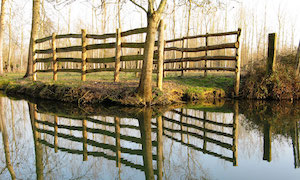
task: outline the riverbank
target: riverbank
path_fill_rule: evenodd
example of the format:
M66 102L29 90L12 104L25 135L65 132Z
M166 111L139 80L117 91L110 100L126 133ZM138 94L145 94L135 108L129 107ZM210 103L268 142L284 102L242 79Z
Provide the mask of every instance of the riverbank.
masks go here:
M60 75L60 80L55 82L47 80L52 78L50 73L48 78L47 76L40 77L41 81L33 82L29 79L22 79L22 73L16 73L14 74L7 74L0 78L0 89L4 91L7 94L24 95L29 96L34 98L38 98L78 104L80 105L87 104L99 104L106 103L130 106L143 106L141 99L136 94L136 89L138 85L138 78L131 74L125 74L123 79L119 83L115 83L107 77L113 77L105 73L100 73L87 78L86 82L79 81L80 77L75 77L75 75L71 73L65 73ZM176 76L172 76L165 79L163 86L163 91L158 90L153 83L153 98L152 105L165 105L186 103L192 101L207 101L208 103L212 103L219 99L229 97L232 92L233 82L233 78L229 77L211 76L204 78L200 76L189 76L182 78Z

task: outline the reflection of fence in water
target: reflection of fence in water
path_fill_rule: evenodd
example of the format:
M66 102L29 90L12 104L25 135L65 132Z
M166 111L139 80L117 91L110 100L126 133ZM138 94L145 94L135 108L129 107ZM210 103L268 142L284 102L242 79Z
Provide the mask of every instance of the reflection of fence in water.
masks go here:
M166 116L158 117L155 121L151 121L152 128L150 132L150 126L145 125L141 122L137 122L139 125L125 124L122 118L115 117L113 122L88 117L84 118L78 118L70 117L72 121L81 120L81 126L77 126L67 125L59 123L58 116L54 116L53 122L39 120L37 114L37 109L35 109L35 133L41 133L45 134L44 139L39 135L38 141L43 144L54 149L56 153L58 150L70 153L83 155L83 161L87 160L88 156L101 157L116 161L117 168L122 164L145 172L149 171L149 165L152 169L152 163L148 165L146 161L156 160L157 170L150 170L159 177L162 177L163 151L163 143L162 136L169 138L193 149L234 163L232 164L237 166L237 145L236 141L237 137L238 112L234 113L233 123L222 123L204 118L201 118L184 113L177 110L173 110L168 113L180 115L181 122ZM206 149L206 143L212 143L233 152L233 157L228 157ZM186 134L198 140L203 140L203 147L201 148L191 143L184 142L183 139L177 139L175 134ZM74 142L82 143L82 150L68 148L60 146L59 141L60 138ZM94 135L97 134L112 138L115 143L105 143L94 140L88 138L88 134ZM122 157L122 153L143 157L144 165L134 163L129 160ZM220 141L207 136L208 133L232 139L232 144ZM228 128L232 129L232 134L211 129L207 124ZM122 147L120 141L122 140L123 146L127 142L142 145L143 149ZM114 156L109 153L88 150L88 145L94 147L111 151L116 154ZM61 133L65 130L82 132L82 137L77 137L71 134ZM202 126L187 122L182 121L184 117L202 122ZM170 122L181 126L180 130L165 125L165 122ZM92 123L100 125L105 128L92 128L87 126L87 123ZM141 136L140 138L129 135L133 131L131 130L140 131ZM148 135L152 133L156 134L156 140L150 140L151 143L147 142L149 140ZM46 140L47 135L54 137L53 142L50 142ZM204 132L201 134L190 131L192 128ZM128 134L122 134L119 132L124 129L129 129ZM156 154L152 154L152 146L157 147ZM140 121L136 119L129 119L132 121ZM184 126L187 130L182 130ZM173 133L170 136L168 132ZM50 126L53 130L49 130ZM114 129L114 131L108 130L110 129Z
M164 136L165 136L173 140L191 148L198 151L232 162L234 166L237 166L237 145L238 129L237 131L238 123L238 112L236 108L234 115L233 115L233 123L223 123L207 119L207 113L203 110L203 118L196 116L191 115L183 109L180 110L171 110L172 114L169 116L163 116L164 122L169 122L169 123L178 125L181 129L172 128L164 126ZM232 158L207 149L207 143L211 143L218 146L233 152ZM199 140L203 140L202 147L188 142L188 143L184 142L183 135L191 136ZM232 144L215 139L207 136L208 133L216 136L232 139ZM225 130L231 129L232 134L225 132L219 131L212 128L214 127L221 127L221 129L227 128ZM182 135L180 139L174 137L174 133ZM170 118L175 116L179 114L179 120L176 120L176 118ZM213 125L213 127L209 128L208 125ZM187 122L193 120L195 123ZM167 134L172 132L172 135ZM200 121L202 124L198 125ZM202 134L198 132L202 132Z

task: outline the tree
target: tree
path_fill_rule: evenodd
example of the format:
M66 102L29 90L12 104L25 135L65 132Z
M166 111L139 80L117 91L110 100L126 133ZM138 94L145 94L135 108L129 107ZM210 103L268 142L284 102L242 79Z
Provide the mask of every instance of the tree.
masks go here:
M5 17L5 10L6 0L2 0L1 3L1 7L0 22L0 75L3 75L3 39L4 31L5 21L4 23Z
M139 4L135 1L134 0L130 0L133 4L142 9L147 15L147 26L146 41L144 47L144 53L143 62L142 73L140 79L138 90L138 94L142 99L143 103L148 106L151 105L152 97L152 78L153 58L154 48L156 32L163 12L166 5L167 0L161 0L157 9L158 10L155 10L154 5L155 1L153 0L148 0L148 10L146 10L143 6Z
M33 43L33 41L37 38L39 25L40 19L40 0L33 0L32 17L32 23L31 34L29 46L28 58L26 74L25 73L24 78L31 76L32 76L33 71L32 73L33 53L32 49Z

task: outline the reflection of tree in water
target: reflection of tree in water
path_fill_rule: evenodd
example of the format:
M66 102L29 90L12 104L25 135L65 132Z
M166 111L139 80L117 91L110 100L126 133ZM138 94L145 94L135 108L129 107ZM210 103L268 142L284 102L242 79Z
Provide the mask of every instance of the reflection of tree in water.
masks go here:
M270 162L272 159L272 141L276 139L281 142L287 141L287 139L291 139L293 148L294 158L294 164L295 168L300 167L299 144L299 132L300 110L300 102L296 101L297 102L284 101L280 102L254 101L243 104L240 108L242 112L245 117L245 121L242 121L244 127L249 131L257 130L263 139L264 150L263 153L263 159Z
M26 122L27 112L26 110L24 115L20 110L26 109L28 106L24 107L24 101L13 102L7 98L0 97L2 105L1 110L1 122L5 122L4 128L6 129L2 132L5 132L1 139L0 143L3 143L3 148L7 144L9 148L6 152L9 152L9 156L11 164L17 178L19 174L23 174L23 179L28 179L31 175L33 171L28 164L33 154L31 144L32 139L27 134L31 131L30 126L25 126ZM9 171L5 171L6 169L5 156L5 151L1 152L1 156L4 160L0 166L3 167L2 171L0 175L0 179L8 176ZM0 150L4 150L5 149L0 147Z
M5 157L6 167L8 170L11 176L11 179L16 179L15 170L14 172L13 166L11 162L11 159L8 136L7 131L6 119L4 118L4 114L3 110L4 108L1 96L0 98L0 118L1 122L0 127L1 127L3 143L3 147L5 152Z

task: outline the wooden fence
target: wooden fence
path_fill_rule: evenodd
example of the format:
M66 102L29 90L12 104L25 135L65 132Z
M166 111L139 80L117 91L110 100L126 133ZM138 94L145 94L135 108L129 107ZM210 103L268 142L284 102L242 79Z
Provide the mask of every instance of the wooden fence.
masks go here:
M55 33L51 36L35 40L33 44L33 50L34 54L33 59L33 81L37 80L36 72L53 72L53 80L57 81L57 72L74 72L81 73L81 79L85 82L87 73L106 71L114 71L114 81L119 82L119 75L120 71L127 72L141 72L141 68L131 69L120 68L120 62L125 61L135 61L137 62L143 60L143 54L133 55L121 55L121 48L133 48L144 49L144 42L137 43L135 42L123 42L122 38L126 36L135 35L143 33L146 33L146 28L139 28L123 32L118 28L115 33L99 35L91 34L86 34L86 30L82 30L82 34L70 34L56 35ZM236 31L192 36L169 40L164 40L164 26L162 20L158 31L159 33L159 40L154 43L157 48L154 54L154 64L157 64L156 69L154 72L158 74L157 82L159 89L161 89L162 83L162 76L163 72L174 71L180 71L183 76L184 71L203 71L206 76L208 71L224 71L235 72L235 83L234 87L236 96L238 96L240 79L240 40L241 28ZM87 51L99 49L115 49L115 56L111 57L95 58L87 57ZM81 39L81 45L77 46L61 47L56 47L56 39L75 38ZM221 44L209 45L209 38L229 36L236 35L236 41L231 43L225 43ZM81 63L81 69L58 69L57 62L66 62ZM235 62L235 67L208 67L207 64L208 61L218 62L223 61L231 61ZM207 52L218 50L225 50L227 49L235 49L236 53L232 56L224 55L212 56ZM194 39L202 39L205 38L205 46L195 47L185 47L186 41ZM108 68L101 68L87 69L87 63L114 63L114 67ZM81 58L65 58L58 57L58 53L75 52L73 51L81 52ZM46 62L52 62L53 65L51 69L41 70L37 70L36 63L44 63ZM87 39L101 40L110 39L115 39L115 42L95 44L87 44ZM181 52L181 58L169 58L168 60L164 54L170 51ZM48 41L52 41L52 47L48 49L37 49L36 45ZM206 62L203 67L189 67L189 62L200 62L202 61ZM173 64L178 63L180 64L179 68L166 68L166 65L171 63ZM52 54L52 57L44 58L38 58L37 54ZM182 42L182 47L169 46L177 42ZM202 52L206 53L204 55L190 56L190 53L198 54Z
M232 123L224 123L207 119L205 111L195 110L196 114L203 111L204 117L192 116L187 110L179 109L173 110L167 113L163 116L157 117L155 121L150 119L149 125L144 125L146 120L140 121L136 119L130 119L130 122L118 117L111 117L110 119L93 117L81 117L77 118L73 116L63 116L67 121L60 122L59 116L52 113L43 112L39 110L36 105L31 105L34 110L31 115L34 133L37 142L54 149L55 152L61 151L73 154L82 155L84 161L88 160L88 156L102 157L112 161L116 161L116 165L120 168L121 164L143 171L148 173L152 171L154 175L157 175L158 179L162 179L163 149L163 136L193 149L224 160L233 163L233 166L237 166L238 115L238 110L236 107L233 117ZM129 155L145 157L140 159L147 161L142 164L137 164L124 156L122 157L124 153ZM82 148L77 149L72 146L72 148L65 145L65 141L78 143L82 144ZM38 118L38 113L51 115L46 119L42 120ZM157 168L145 165L145 163L154 161L156 161ZM216 152L218 148L207 148L209 142L212 145L225 149ZM134 143L143 148L132 148L138 146L126 147L126 145ZM87 146L101 148L96 151L92 150L88 150ZM224 150L232 153L233 155L229 157L223 154ZM139 131L140 137L134 137L134 131ZM194 138L191 142L183 137L185 134L187 138ZM152 147L156 147L156 153L153 155ZM145 137L151 137L151 135L157 138L155 140ZM107 137L111 141L105 141L102 137ZM171 117L179 116L180 120ZM94 138L99 134L101 138ZM80 137L77 132L83 135ZM232 140L232 144L227 142ZM124 143L120 144L121 139Z

